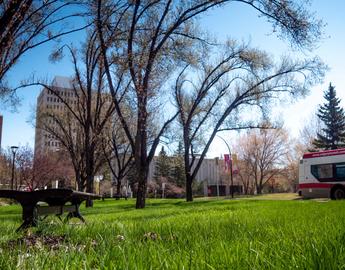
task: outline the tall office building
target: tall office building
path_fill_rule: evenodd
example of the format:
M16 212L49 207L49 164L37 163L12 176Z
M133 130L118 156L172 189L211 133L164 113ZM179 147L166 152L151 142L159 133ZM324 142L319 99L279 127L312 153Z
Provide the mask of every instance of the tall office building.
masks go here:
M35 153L51 151L55 152L62 148L61 142L48 130L59 131L59 127L55 120L58 119L65 124L67 129L70 131L71 139L77 143L78 135L78 130L80 130L80 123L78 123L75 117L70 114L70 108L71 109L78 114L81 110L83 112L85 106L82 92L75 87L74 88L73 81L69 78L56 76L51 85L54 91L44 88L41 92L37 99L36 118L35 143ZM102 110L106 111L112 103L110 94L104 93L101 94L102 104ZM93 102L100 102L97 98L97 92L95 92ZM68 104L69 108L68 110L67 105Z
M35 153L51 151L57 151L61 147L61 143L51 134L45 130L40 127L44 124L39 121L48 121L52 122L52 120L47 118L43 120L40 116L47 112L55 113L56 114L61 112L65 110L64 105L54 93L48 89L44 88L41 92L37 99L36 116L35 143ZM72 104L76 102L75 93L72 87L70 79L65 77L60 77L56 76L52 84L56 90L60 92L62 96L68 98Z

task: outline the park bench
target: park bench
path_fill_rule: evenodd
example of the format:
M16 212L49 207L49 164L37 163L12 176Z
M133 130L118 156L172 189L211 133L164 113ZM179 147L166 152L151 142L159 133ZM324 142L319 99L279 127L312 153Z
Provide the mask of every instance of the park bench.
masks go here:
M46 217L51 214L55 214L61 220L62 213L68 213L66 217L66 221L73 217L79 218L82 222L86 222L79 211L80 204L84 201L90 199L100 199L101 196L94 194L75 191L71 189L46 189L44 190L39 190L30 192L26 191L6 190L0 190L0 197L16 200L21 204L22 210L22 216L23 222L17 231L23 229L33 226L37 226L37 222L40 216ZM43 202L48 205L40 205L39 202Z

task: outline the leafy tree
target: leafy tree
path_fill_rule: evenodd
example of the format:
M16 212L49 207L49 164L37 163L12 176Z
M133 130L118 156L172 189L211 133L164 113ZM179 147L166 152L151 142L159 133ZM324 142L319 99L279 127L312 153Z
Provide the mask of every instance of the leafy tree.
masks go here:
M330 84L328 89L324 93L324 97L326 101L323 105L320 106L317 115L319 119L323 122L324 126L321 131L317 133L317 137L313 143L316 148L323 149L336 149L345 146L345 117L344 110L339 105L341 100L336 97L335 87Z
M184 155L183 143L180 141L178 144L178 146L173 158L173 164L171 170L171 175L170 180L179 187L184 187L185 185L185 171L184 160L183 153Z
M165 178L166 182L169 180L171 168L170 164L171 162L171 158L169 158L164 148L164 146L162 146L161 151L160 149L159 155L156 161L155 171L154 178L157 183L161 184L163 178L164 180Z

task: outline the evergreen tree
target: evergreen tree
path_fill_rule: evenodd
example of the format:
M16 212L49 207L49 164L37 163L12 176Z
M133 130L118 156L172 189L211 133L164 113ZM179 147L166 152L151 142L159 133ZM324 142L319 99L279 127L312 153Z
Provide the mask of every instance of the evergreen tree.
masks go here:
M345 146L345 116L343 108L339 107L340 99L336 97L335 87L330 84L328 90L325 91L324 96L326 100L324 104L319 107L317 116L323 123L324 127L322 128L322 132L317 133L317 137L314 141L313 144L316 148L321 149L336 149Z
M167 182L168 181L170 176L171 166L170 162L171 162L170 158L168 157L166 152L164 148L164 146L163 145L156 160L155 168L154 179L156 182L156 183L160 185L162 181L163 178L165 178Z
M182 142L180 141L178 144L177 150L176 151L174 155L172 168L171 171L171 181L177 186L181 187L185 187L185 171L184 160L184 151Z

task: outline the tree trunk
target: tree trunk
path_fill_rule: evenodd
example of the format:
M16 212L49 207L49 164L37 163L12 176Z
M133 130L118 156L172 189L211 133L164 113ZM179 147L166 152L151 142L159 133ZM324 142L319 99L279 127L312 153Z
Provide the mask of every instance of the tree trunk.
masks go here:
M257 189L256 187L257 190L257 194L259 194L257 195L262 194L262 186L261 185L257 185Z
M120 199L121 195L121 183L120 179L117 179L117 183L116 196L116 200Z
M186 201L188 202L192 202L193 200L193 192L192 188L193 180L191 173L192 167L191 169L189 150L190 150L189 137L189 125L186 124L184 128L183 134L184 138L184 148L185 146L184 153L185 175L186 183Z
M193 180L190 175L186 175L186 201L188 202L192 202L193 200L193 192L192 188Z
M147 150L147 122L146 99L145 95L138 95L138 104L139 112L138 110L137 130L135 142L135 157L136 169L138 184L136 203L136 208L139 209L145 208L145 202L147 185L147 181L149 166Z
M91 142L91 129L92 125L91 108L92 100L93 94L92 96L91 88L88 87L87 90L86 109L85 107L86 117L85 125L84 129L85 135L84 141L86 153L85 154L86 176L87 176L86 187L86 192L91 193L95 192L94 191L94 147L92 147ZM86 202L86 207L93 207L93 202L90 198Z
M138 151L135 158L136 162L136 173L138 184L137 194L136 201L136 207L137 209L141 209L145 208L145 202L147 186L147 179L148 175L149 165L147 162L146 143L145 138L140 138L141 146L136 148L138 149L142 148L146 150L144 151ZM142 140L145 140L144 144Z
M136 208L139 209L145 208L145 203L147 184L147 175L146 168L143 166L137 170L138 187L137 192L136 204Z
M92 175L88 175L87 178L86 192L91 193L93 193L93 177ZM86 202L86 207L93 207L93 200L91 199L87 199Z
M264 186L263 182L264 184L264 178L263 169L260 169L259 176L257 183L257 193L258 195L262 194L263 184Z

